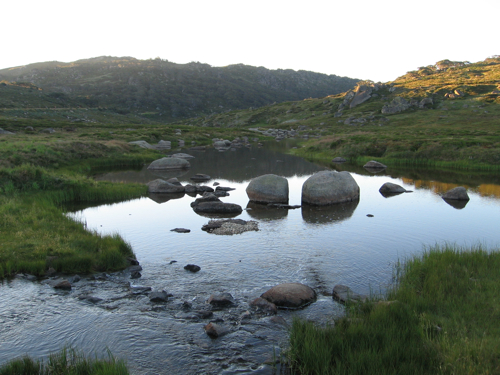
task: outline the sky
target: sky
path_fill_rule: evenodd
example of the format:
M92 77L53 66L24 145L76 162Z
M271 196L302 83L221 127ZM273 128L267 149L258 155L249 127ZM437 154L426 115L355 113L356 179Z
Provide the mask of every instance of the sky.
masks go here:
M331 0L327 1L237 0L164 0L122 1L112 0L63 1L55 0L4 0L0 6L0 32L1 38L0 69L53 60L65 62L100 56L129 56L142 59L159 57L177 63L197 61L215 66L223 66L240 63L272 69L304 70L383 82L391 81L408 72L444 59L475 62L500 53L498 30L499 0L452 1L446 0Z

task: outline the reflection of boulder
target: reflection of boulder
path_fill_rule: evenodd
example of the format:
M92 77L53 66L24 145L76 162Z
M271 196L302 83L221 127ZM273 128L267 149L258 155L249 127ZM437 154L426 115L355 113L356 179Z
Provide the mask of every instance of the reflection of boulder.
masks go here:
M186 170L150 170L147 172L150 172L156 176L160 177L165 180L168 180L172 178L180 177L188 173L190 171Z
M170 200L183 198L184 194L185 193L149 193L148 198L160 204L167 202Z
M266 174L252 179L246 189L246 193L251 201L265 203L288 203L289 197L289 188L287 179L273 174Z
M360 190L358 185L350 173L345 171L341 172L331 171L322 171L313 175L306 180L302 187L302 203L314 205L327 205L351 201L359 199L359 194Z
M171 170L186 169L190 168L190 164L187 160L179 158L175 158L171 157L169 158L165 157L154 161L148 166L148 169L153 170Z
M442 199L449 205L456 209L461 209L465 208L465 207L469 201L467 200L446 199L444 198Z
M321 206L302 205L302 217L305 222L313 224L329 224L343 221L349 219L353 214L360 200L355 200L355 201L336 204L335 205Z
M277 220L282 219L287 217L288 213L288 209L279 208L268 206L265 204L261 204L249 201L246 208L248 209L247 212L252 218L259 220Z

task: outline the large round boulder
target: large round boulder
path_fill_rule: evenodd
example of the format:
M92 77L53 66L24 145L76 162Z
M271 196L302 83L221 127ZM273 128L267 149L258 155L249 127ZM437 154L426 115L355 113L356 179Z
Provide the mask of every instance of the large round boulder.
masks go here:
M251 201L261 203L288 203L289 199L289 190L288 181L286 178L272 174L266 174L252 179L246 189L247 196Z
M460 186L461 187L457 187L450 190L444 194L443 194L442 198L446 200L460 200L467 201L470 199L465 188Z
M261 297L281 308L299 308L307 305L315 301L316 297L316 292L308 286L300 283L284 283L286 284L281 284L274 287L262 294Z
M161 179L157 179L152 181L147 184L149 193L183 193L185 190L184 186L177 182L176 184L173 179L166 181Z
M165 157L154 161L149 165L147 169L154 170L165 170L186 169L190 168L190 164L187 160L179 158L171 158Z
M340 172L332 171L322 171L313 175L306 180L302 187L302 203L304 204L319 205L317 206L348 202L359 199L360 189L356 182L349 172L344 171Z

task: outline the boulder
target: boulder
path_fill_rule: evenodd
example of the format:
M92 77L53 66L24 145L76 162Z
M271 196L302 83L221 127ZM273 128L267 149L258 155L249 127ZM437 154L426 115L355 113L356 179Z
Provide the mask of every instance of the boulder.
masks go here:
M287 179L273 174L266 174L252 179L246 189L247 196L251 201L261 203L288 203L289 199L289 188Z
M316 292L308 286L300 283L284 283L286 284L281 284L274 287L262 294L261 297L274 304L279 308L301 308L315 301L316 297Z
M302 187L302 203L320 206L351 201L359 199L360 188L349 172L344 171L340 172L332 171L322 171L313 175L306 180Z
M354 97L352 99L349 106L351 109L364 102L371 98L372 88L372 87L365 85L358 85L356 88Z
M268 314L276 314L277 312L277 308L275 304L261 297L259 297L250 302L250 306L255 309L261 312Z
M206 325L205 324L204 329L207 335L212 338L217 338L229 332L229 330L225 327L215 323L210 323Z
M171 142L169 141L160 140L156 146L156 149L159 150L167 150L171 149Z
M383 184L379 190L379 192L383 195L399 194L402 193L406 192L406 189L399 185L392 183L388 182Z
M151 302L167 302L168 300L168 294L166 291L162 290L163 291L158 291L152 292L149 294L149 298Z
M470 199L465 188L460 186L461 187L457 187L450 190L444 194L443 194L442 198L446 200L462 200L467 201Z
M15 133L4 130L1 128L0 129L0 134L9 135L15 134Z
M371 169L384 169L388 167L380 162L374 161L373 160L368 162L362 167L366 168Z
M344 285L339 285L334 286L332 294L333 299L341 303L352 302L360 302L365 301L368 297L365 295L358 294L353 292L350 288Z
M407 110L411 106L410 102L405 99L401 97L396 97L388 104L384 105L381 111L381 113L386 114L392 114L401 112Z
M187 160L179 158L169 158L165 157L154 161L149 165L147 169L152 170L169 170L186 169L190 168L190 164Z
M225 203L221 201L218 197L211 193L204 193L202 197L197 199L191 203L191 206L196 213L205 213L228 214L238 214L242 212L241 206L231 203Z
M217 307L223 307L230 306L235 304L235 301L233 297L230 293L220 293L222 294L215 295L211 295L208 300L207 302L211 305Z
M185 192L185 188L179 183L171 182L160 179L155 179L157 180L152 181L147 184L149 193L183 193Z
M72 287L71 283L67 280L61 280L63 281L56 282L53 286L55 289L70 290L72 289Z
M193 264L188 264L183 268L186 270L195 273L201 270L201 267L197 265Z
M175 229L171 229L171 231L179 233L190 233L190 229L182 228L173 228Z

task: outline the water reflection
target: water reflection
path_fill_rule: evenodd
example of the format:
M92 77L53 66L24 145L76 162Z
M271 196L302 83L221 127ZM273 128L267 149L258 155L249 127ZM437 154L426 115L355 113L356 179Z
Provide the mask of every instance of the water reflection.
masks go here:
M154 201L159 204L165 203L171 200L183 198L185 194L186 193L149 193L148 198Z
M460 210L464 208L465 208L469 201L470 200L455 200L445 199L443 198L444 201L449 205L456 209Z
M247 212L249 216L256 220L268 220L268 221L285 219L288 215L288 209L274 207L270 207L264 204L257 203L249 201L247 205Z
M351 218L359 203L359 200L325 206L316 206L304 204L301 209L302 211L302 218L306 223L315 224L335 224Z

